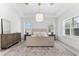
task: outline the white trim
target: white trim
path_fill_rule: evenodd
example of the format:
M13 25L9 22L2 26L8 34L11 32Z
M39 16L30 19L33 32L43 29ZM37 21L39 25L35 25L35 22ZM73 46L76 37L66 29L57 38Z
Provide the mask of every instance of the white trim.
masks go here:
M74 35L72 31L73 28L78 28L76 27L72 27L72 20L74 19L70 18L72 19L68 19L63 21L63 34L64 36L68 36L72 37L79 38L79 36ZM70 35L65 34L65 30L65 26L66 22L70 22L70 28L68 28L66 27L68 29L70 29Z

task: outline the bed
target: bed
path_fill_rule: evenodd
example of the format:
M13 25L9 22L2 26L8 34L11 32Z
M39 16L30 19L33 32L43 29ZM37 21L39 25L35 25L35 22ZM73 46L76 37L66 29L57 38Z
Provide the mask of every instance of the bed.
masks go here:
M47 31L49 30L45 29L32 29L32 35L31 36L27 36L26 39L26 45L29 46L54 46L54 36L50 36L46 33L49 33Z

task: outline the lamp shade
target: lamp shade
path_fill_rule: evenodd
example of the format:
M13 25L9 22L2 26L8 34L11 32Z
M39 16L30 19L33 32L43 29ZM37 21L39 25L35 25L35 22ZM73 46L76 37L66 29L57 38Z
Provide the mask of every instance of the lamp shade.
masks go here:
M43 14L41 13L37 13L36 16L36 21L38 22L42 22L43 20Z

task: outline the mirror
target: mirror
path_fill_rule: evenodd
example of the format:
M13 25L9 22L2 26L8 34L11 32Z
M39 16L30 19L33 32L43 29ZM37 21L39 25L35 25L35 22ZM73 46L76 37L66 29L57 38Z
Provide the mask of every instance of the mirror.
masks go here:
M54 29L53 25L49 25L49 32L53 32L54 30Z
M0 20L0 35L1 33L1 18Z

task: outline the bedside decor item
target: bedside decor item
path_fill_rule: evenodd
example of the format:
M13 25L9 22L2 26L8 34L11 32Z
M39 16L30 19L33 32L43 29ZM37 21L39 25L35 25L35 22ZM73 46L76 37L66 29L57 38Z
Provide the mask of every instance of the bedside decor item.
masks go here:
M49 32L48 34L49 36L53 36L54 35L53 32Z
M51 32L48 32L48 35L51 35Z

